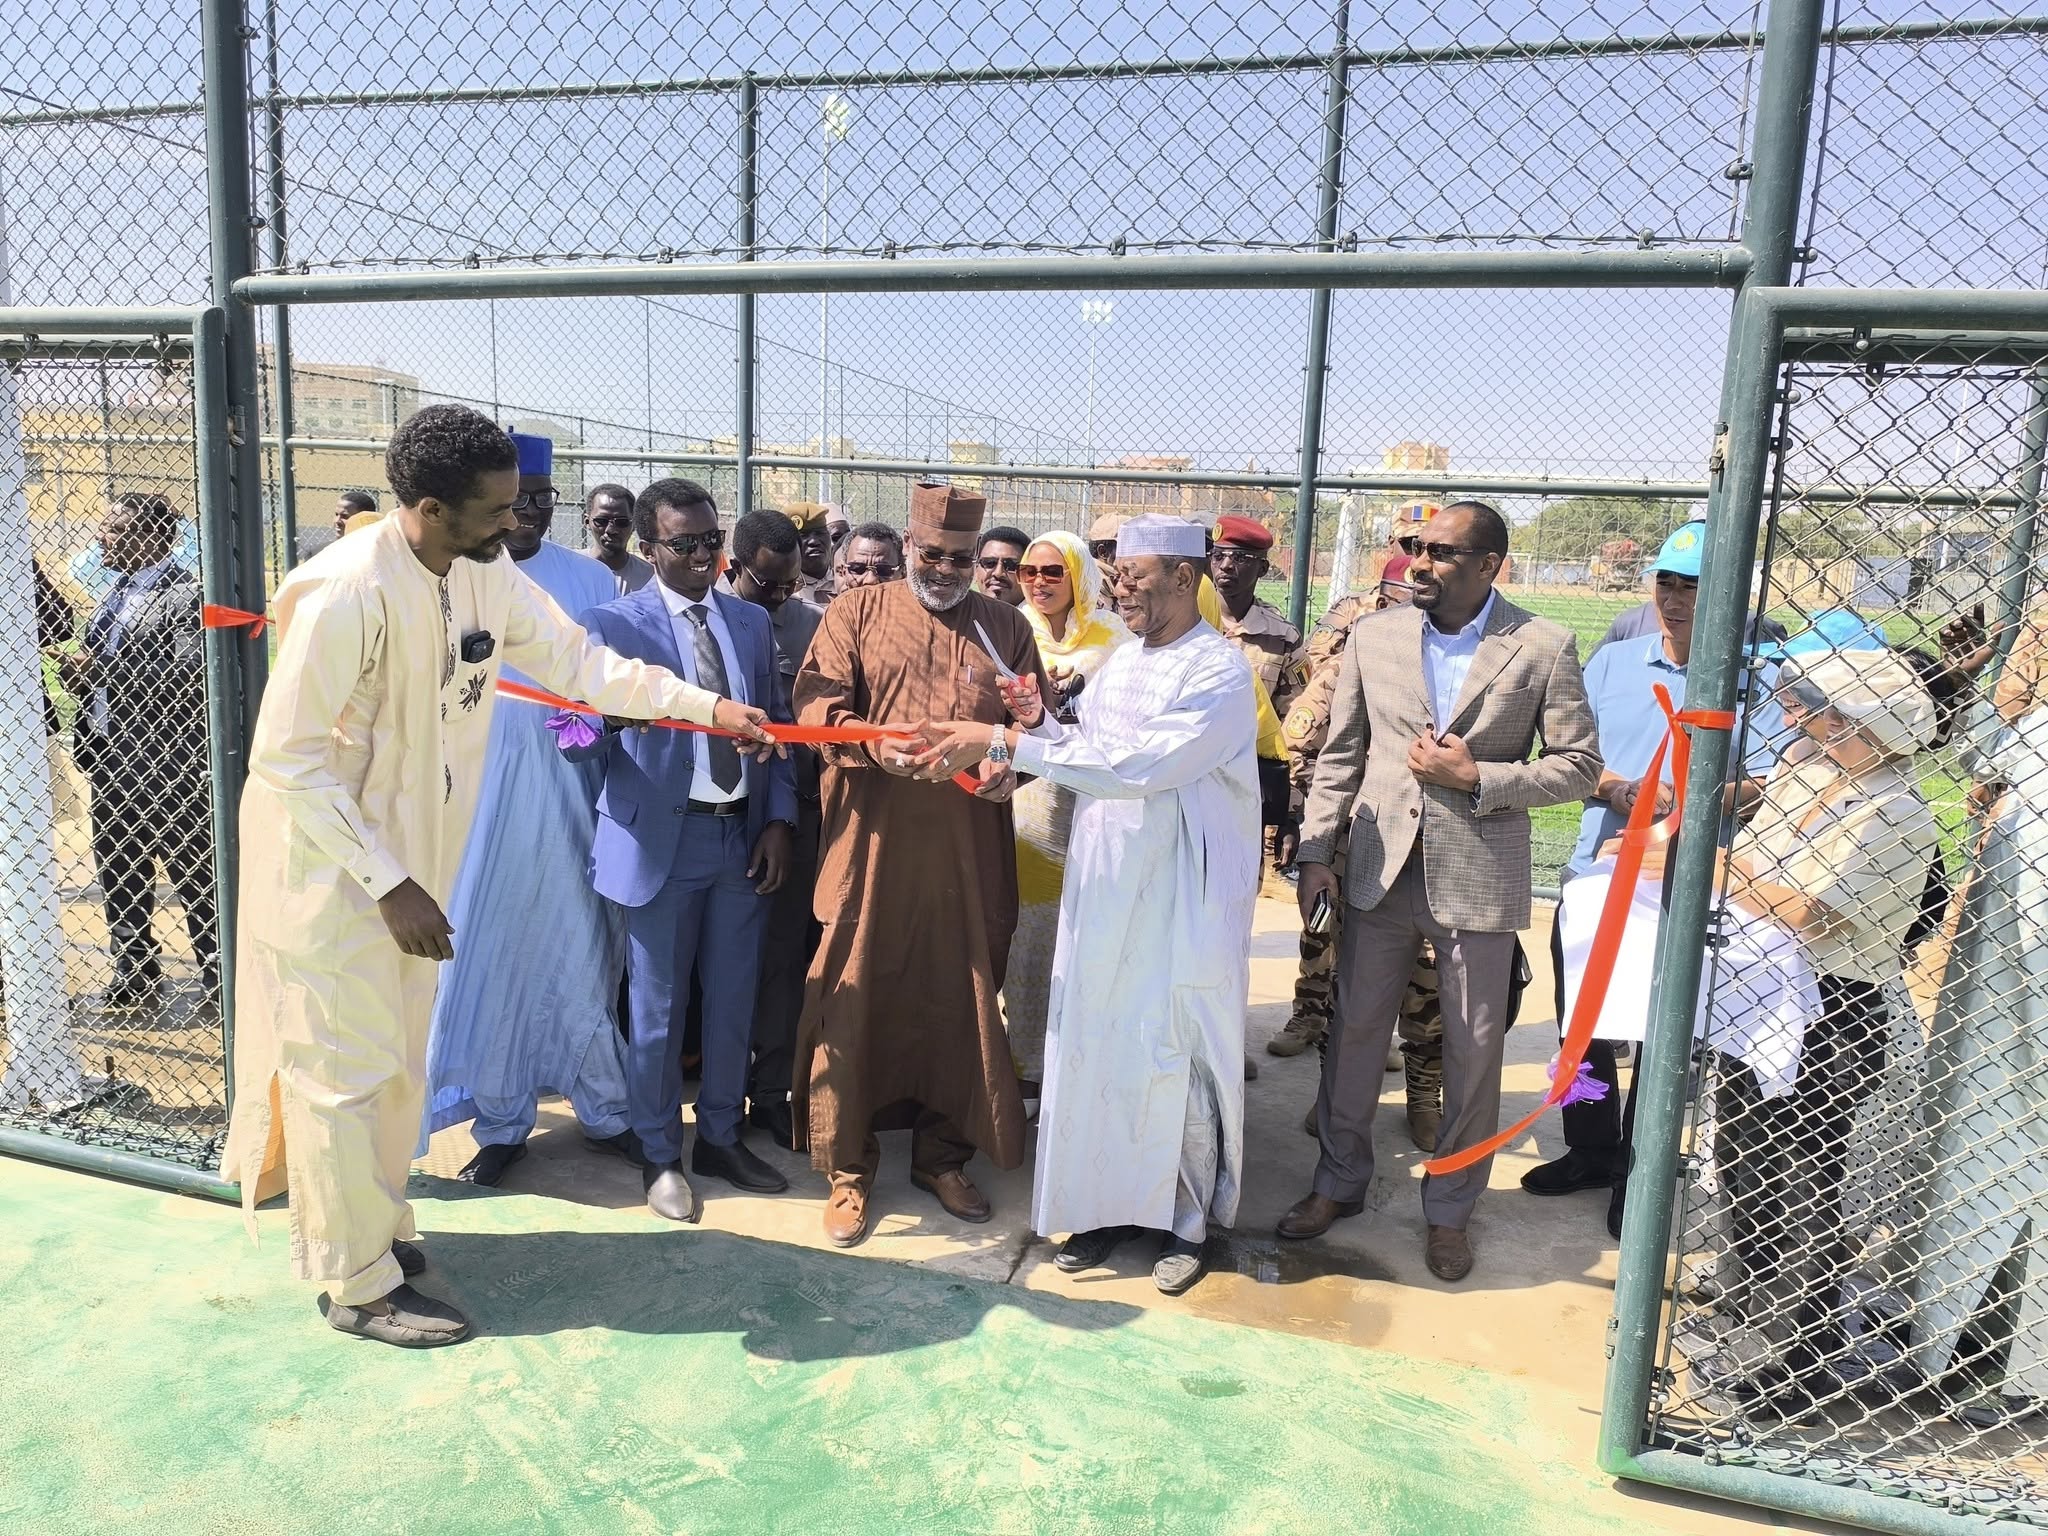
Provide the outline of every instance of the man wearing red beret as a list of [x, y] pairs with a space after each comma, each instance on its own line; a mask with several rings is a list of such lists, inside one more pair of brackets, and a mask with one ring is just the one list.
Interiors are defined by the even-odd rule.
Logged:
[[[1224, 611], [1222, 632], [1248, 660], [1269, 694], [1275, 713], [1284, 720], [1306, 682], [1302, 633], [1280, 610], [1258, 597], [1256, 588], [1270, 568], [1269, 553], [1275, 540], [1271, 530], [1252, 518], [1232, 515], [1217, 520], [1209, 569]], [[1273, 863], [1282, 870], [1293, 862], [1298, 817], [1292, 811], [1284, 763], [1275, 772], [1261, 769], [1264, 826], [1273, 829]]]

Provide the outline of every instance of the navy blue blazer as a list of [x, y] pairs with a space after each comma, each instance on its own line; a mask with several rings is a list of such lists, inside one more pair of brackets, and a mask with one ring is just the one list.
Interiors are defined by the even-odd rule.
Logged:
[[[592, 886], [599, 894], [626, 907], [640, 907], [653, 899], [671, 874], [702, 734], [657, 728], [610, 733], [589, 747], [563, 749], [569, 758], [601, 762], [604, 774], [590, 868]], [[582, 620], [592, 639], [617, 653], [686, 675], [669, 615], [658, 580], [593, 610]], [[787, 690], [779, 670], [772, 626], [767, 611], [714, 587], [708, 599], [724, 619], [745, 676], [748, 701], [782, 724], [792, 720]], [[749, 833], [754, 840], [772, 819], [795, 825], [797, 813], [793, 764], [784, 756], [764, 764], [742, 757]]]

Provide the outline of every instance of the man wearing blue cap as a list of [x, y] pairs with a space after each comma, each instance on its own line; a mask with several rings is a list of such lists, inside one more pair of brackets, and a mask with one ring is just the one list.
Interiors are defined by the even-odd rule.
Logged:
[[[1638, 798], [1652, 793], [1661, 814], [1673, 801], [1670, 760], [1654, 784], [1644, 777], [1667, 725], [1652, 692], [1659, 683], [1669, 691], [1675, 707], [1683, 707], [1704, 541], [1704, 524], [1690, 521], [1669, 534], [1654, 561], [1656, 633], [1603, 644], [1588, 661], [1584, 677], [1604, 765], [1593, 795], [1586, 800], [1579, 836], [1563, 876], [1566, 882], [1590, 872], [1604, 844], [1621, 833]], [[1529, 1193], [1550, 1196], [1597, 1188], [1610, 1191], [1607, 1223], [1611, 1234], [1619, 1236], [1634, 1105], [1632, 1092], [1624, 1122], [1614, 1045], [1596, 1038], [1589, 1046], [1585, 1062], [1609, 1090], [1603, 1098], [1566, 1105], [1561, 1114], [1567, 1150], [1564, 1156], [1530, 1170], [1520, 1182]], [[1559, 1029], [1564, 1028], [1563, 958], [1558, 915], [1553, 916], [1551, 947]], [[1769, 749], [1751, 733], [1751, 774], [1760, 773]]]
[[[1613, 643], [1660, 634], [1659, 605], [1653, 600], [1618, 615], [1594, 648], [1595, 653]], [[1766, 643], [1783, 642], [1787, 636], [1787, 629], [1776, 620], [1751, 614], [1745, 619], [1745, 643], [1755, 643], [1760, 639]], [[1698, 545], [1703, 551], [1706, 528], [1704, 518], [1693, 518], [1680, 531], [1690, 530], [1696, 535]]]
[[[434, 1010], [428, 1057], [429, 1093], [425, 1134], [469, 1120], [479, 1149], [457, 1177], [493, 1187], [525, 1153], [541, 1094], [567, 1096], [591, 1146], [638, 1162], [641, 1151], [629, 1125], [623, 1051], [615, 1010], [624, 959], [624, 923], [619, 909], [592, 891], [588, 878], [600, 775], [595, 765], [567, 760], [558, 749], [546, 706], [506, 697], [493, 715], [479, 803], [448, 915], [463, 940], [444, 975]], [[615, 578], [601, 562], [546, 539], [559, 498], [551, 477], [553, 444], [545, 438], [511, 431], [520, 476], [506, 548], [520, 572], [576, 621], [614, 596]], [[504, 677], [531, 686], [531, 681], [507, 666]]]

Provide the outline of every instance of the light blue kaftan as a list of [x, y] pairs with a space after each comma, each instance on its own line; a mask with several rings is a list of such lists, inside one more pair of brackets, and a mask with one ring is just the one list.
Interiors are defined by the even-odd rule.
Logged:
[[[553, 711], [526, 701], [501, 697], [492, 720], [482, 789], [449, 911], [456, 958], [442, 968], [428, 1051], [429, 1091], [424, 1135], [472, 1119], [479, 1145], [523, 1142], [534, 1127], [537, 1097], [556, 1092], [568, 1097], [587, 1134], [606, 1138], [627, 1129], [625, 1078], [616, 1007], [624, 956], [624, 923], [619, 909], [592, 891], [588, 874], [599, 780], [597, 764], [564, 760], [546, 723]], [[577, 621], [617, 593], [613, 573], [589, 556], [546, 542], [518, 568]], [[506, 666], [505, 679], [531, 685], [531, 680]]]

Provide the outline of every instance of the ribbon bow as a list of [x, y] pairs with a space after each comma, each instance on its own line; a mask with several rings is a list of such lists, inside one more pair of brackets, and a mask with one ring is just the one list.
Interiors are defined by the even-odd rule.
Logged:
[[1596, 928], [1573, 1014], [1552, 1070], [1551, 1086], [1535, 1110], [1511, 1126], [1479, 1144], [1424, 1162], [1425, 1171], [1439, 1176], [1457, 1172], [1488, 1157], [1532, 1126], [1547, 1109], [1585, 1097], [1579, 1085], [1585, 1055], [1601, 1015], [1646, 850], [1675, 836], [1683, 817], [1690, 745], [1687, 727], [1733, 730], [1735, 721], [1733, 711], [1675, 710], [1668, 690], [1659, 683], [1653, 691], [1667, 722], [1667, 732], [1656, 748], [1644, 779], [1652, 784], [1659, 779], [1668, 749], [1673, 765], [1673, 809], [1661, 820], [1653, 821], [1655, 795], [1638, 795], [1622, 835], [1615, 868]]

